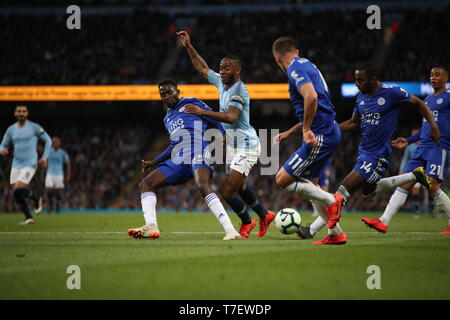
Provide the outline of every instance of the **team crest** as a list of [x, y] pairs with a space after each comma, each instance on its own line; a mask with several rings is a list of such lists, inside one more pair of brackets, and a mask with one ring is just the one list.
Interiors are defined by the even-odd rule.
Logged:
[[180, 112], [184, 112], [186, 108], [185, 106], [184, 106], [180, 108], [179, 111]]
[[382, 97], [380, 97], [377, 101], [377, 102], [380, 106], [385, 104], [385, 99]]
[[440, 98], [435, 102], [438, 104], [442, 104], [443, 100], [444, 99]]

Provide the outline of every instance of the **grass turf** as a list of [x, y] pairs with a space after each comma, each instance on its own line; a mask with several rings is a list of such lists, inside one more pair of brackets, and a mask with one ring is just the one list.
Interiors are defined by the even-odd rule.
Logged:
[[[143, 217], [139, 214], [70, 214], [38, 216], [36, 225], [19, 226], [17, 222], [23, 219], [21, 214], [0, 214], [0, 299], [208, 299], [394, 299], [450, 299], [450, 269], [450, 236], [438, 234], [448, 225], [446, 219], [424, 216], [415, 221], [410, 214], [398, 214], [394, 219], [387, 234], [380, 234], [361, 225], [359, 214], [345, 214], [341, 223], [350, 240], [345, 246], [312, 246], [310, 240], [300, 240], [294, 235], [282, 235], [272, 225], [264, 238], [257, 239], [257, 226], [248, 240], [222, 241], [222, 229], [212, 214], [162, 214], [158, 216], [162, 236], [161, 240], [138, 240], [129, 238], [126, 233], [128, 228], [142, 225]], [[69, 275], [65, 272], [69, 265], [78, 265], [81, 269], [81, 290], [68, 290], [66, 284]], [[381, 270], [381, 290], [369, 290], [366, 285], [369, 275], [366, 271], [369, 265], [378, 265]], [[303, 213], [304, 223], [313, 219], [310, 214]], [[231, 215], [234, 225], [239, 225], [236, 217]], [[324, 230], [314, 238], [323, 238]]]

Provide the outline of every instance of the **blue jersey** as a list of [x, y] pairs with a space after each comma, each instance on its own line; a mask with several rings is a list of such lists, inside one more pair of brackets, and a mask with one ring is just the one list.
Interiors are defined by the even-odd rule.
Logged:
[[[426, 98], [425, 102], [429, 107], [434, 119], [438, 126], [440, 131], [440, 142], [444, 148], [450, 150], [450, 89], [438, 95], [431, 95]], [[423, 118], [423, 123], [420, 136], [420, 142], [421, 146], [436, 146], [436, 143], [431, 139], [430, 135], [431, 127], [429, 123]]]
[[312, 83], [313, 86], [318, 96], [317, 105], [317, 110], [312, 123], [311, 129], [315, 135], [326, 134], [330, 133], [334, 128], [333, 123], [335, 119], [335, 115], [334, 107], [331, 101], [331, 97], [326, 83], [322, 75], [316, 66], [308, 60], [304, 58], [297, 57], [293, 59], [287, 70], [290, 98], [295, 110], [295, 113], [300, 123], [303, 123], [304, 113], [304, 100], [299, 91], [302, 86], [307, 83]]
[[225, 90], [225, 86], [220, 79], [220, 75], [212, 70], [208, 70], [208, 81], [218, 88], [220, 96], [220, 104], [219, 106], [220, 112], [226, 112], [230, 106], [240, 109], [240, 114], [237, 120], [233, 123], [221, 123], [227, 132], [227, 144], [236, 149], [252, 149], [258, 147], [259, 143], [259, 139], [254, 128], [250, 124], [250, 97], [248, 93], [247, 88], [242, 81], [238, 81], [229, 88]]
[[377, 157], [390, 155], [392, 149], [390, 142], [398, 120], [400, 111], [399, 107], [401, 103], [407, 102], [411, 99], [409, 93], [400, 87], [383, 85], [372, 95], [359, 93], [356, 99], [356, 106], [353, 112], [360, 116], [361, 140], [359, 150], [360, 153], [369, 153]]
[[14, 144], [14, 150], [12, 167], [16, 169], [20, 169], [29, 167], [33, 168], [37, 168], [38, 153], [37, 152], [37, 144], [39, 139], [45, 142], [45, 147], [42, 158], [48, 158], [51, 145], [51, 139], [41, 126], [29, 120], [27, 120], [22, 128], [18, 127], [18, 122], [10, 126], [7, 130], [0, 145], [0, 150]]
[[47, 174], [54, 175], [63, 175], [64, 173], [64, 164], [69, 162], [69, 158], [68, 155], [65, 150], [64, 150], [60, 148], [56, 150], [52, 147], [50, 151], [48, 159], [48, 163]]
[[184, 113], [187, 104], [192, 104], [196, 105], [206, 110], [212, 110], [205, 103], [195, 98], [181, 98], [174, 109], [168, 109], [166, 116], [164, 118], [164, 124], [169, 136], [170, 141], [169, 150], [175, 150], [176, 158], [171, 159], [176, 163], [191, 163], [195, 155], [203, 154], [203, 150], [208, 146], [209, 142], [204, 140], [204, 132], [209, 128], [217, 128], [224, 134], [226, 133], [220, 123], [207, 117], [203, 117], [193, 114]]

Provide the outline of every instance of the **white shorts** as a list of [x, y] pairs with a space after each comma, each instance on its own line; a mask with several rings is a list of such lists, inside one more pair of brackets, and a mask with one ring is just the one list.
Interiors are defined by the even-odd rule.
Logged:
[[258, 146], [252, 149], [235, 149], [230, 146], [227, 146], [226, 157], [226, 172], [228, 175], [231, 169], [237, 171], [245, 176], [248, 176], [252, 167], [257, 163], [259, 156], [261, 152], [261, 148], [260, 143]]
[[28, 185], [34, 176], [37, 169], [29, 167], [25, 167], [27, 168], [16, 169], [18, 168], [13, 168], [11, 169], [10, 178], [10, 184], [12, 185], [16, 183], [17, 182], [21, 182], [27, 185]]
[[64, 176], [62, 175], [57, 175], [47, 174], [46, 176], [45, 183], [45, 187], [48, 188], [63, 189], [64, 187]]

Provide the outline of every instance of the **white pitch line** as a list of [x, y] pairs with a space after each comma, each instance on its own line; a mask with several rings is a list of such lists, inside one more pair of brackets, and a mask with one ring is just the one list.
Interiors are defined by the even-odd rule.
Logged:
[[[37, 232], [30, 231], [28, 232], [0, 232], [0, 235], [9, 235], [44, 234], [128, 234], [125, 231], [121, 232], [108, 232], [102, 231], [104, 232], [98, 231], [99, 232], [91, 231], [86, 231], [84, 232], [80, 231], [58, 232], [43, 232], [35, 231]], [[223, 234], [223, 232], [200, 232], [178, 231], [169, 231], [166, 233], [181, 234]], [[437, 232], [405, 232], [400, 231], [396, 232], [391, 232], [388, 234], [414, 234], [433, 235], [440, 234]], [[373, 232], [345, 232], [348, 234], [372, 234], [374, 235], [379, 233]]]

